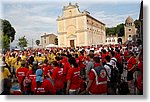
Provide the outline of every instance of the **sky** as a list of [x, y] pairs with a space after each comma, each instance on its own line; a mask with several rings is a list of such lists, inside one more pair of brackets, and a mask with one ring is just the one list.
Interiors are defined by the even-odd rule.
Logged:
[[140, 8], [140, 4], [141, 0], [1, 0], [0, 7], [0, 18], [8, 20], [16, 30], [16, 34], [14, 42], [11, 44], [15, 46], [17, 44], [18, 38], [25, 36], [26, 36], [27, 39], [30, 47], [32, 44], [32, 39], [35, 45], [35, 40], [40, 40], [41, 36], [45, 33], [52, 33], [57, 34], [57, 22], [56, 20], [58, 16], [62, 16], [63, 12], [63, 10], [62, 12], [63, 6], [67, 6], [70, 2], [73, 4], [78, 3], [80, 11], [82, 12], [82, 11], [86, 10], [90, 12], [90, 15], [97, 19], [106, 24], [106, 27], [113, 27], [117, 25], [117, 24], [124, 23], [127, 17], [130, 16], [134, 19], [138, 19]]

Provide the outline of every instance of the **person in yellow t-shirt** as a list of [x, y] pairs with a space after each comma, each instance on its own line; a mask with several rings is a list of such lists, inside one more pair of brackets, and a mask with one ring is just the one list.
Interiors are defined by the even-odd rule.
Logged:
[[10, 62], [9, 58], [10, 60], [10, 56], [5, 56], [5, 61], [9, 67], [10, 66], [11, 66]]
[[38, 56], [36, 54], [34, 57], [34, 61], [37, 61]]
[[5, 60], [8, 66], [11, 67], [11, 63], [12, 57], [11, 55], [4, 58], [6, 58], [6, 60]]
[[37, 60], [38, 62], [43, 61], [43, 59], [40, 53], [39, 56], [38, 55]]
[[56, 55], [52, 53], [50, 57], [51, 61], [55, 61], [55, 59]]
[[15, 74], [15, 70], [14, 66], [17, 61], [17, 57], [16, 57], [15, 53], [13, 53], [11, 59], [10, 57], [11, 68], [11, 72], [14, 76]]
[[51, 57], [50, 59], [51, 56], [49, 52], [47, 55], [47, 59], [50, 63]]
[[24, 55], [22, 55], [21, 60], [26, 60], [27, 57]]
[[11, 60], [11, 67], [15, 67], [14, 66], [17, 61], [17, 57], [12, 57]]
[[19, 68], [21, 67], [21, 57], [19, 57], [18, 56], [17, 61], [14, 66], [15, 70], [16, 73], [18, 69]]
[[47, 57], [43, 55], [45, 54], [42, 54], [42, 55], [42, 59], [43, 63], [44, 61]]
[[0, 73], [1, 77], [1, 80], [5, 79], [9, 79], [11, 76], [11, 74], [6, 66], [7, 65], [3, 62], [1, 66], [0, 64], [0, 66], [2, 69]]

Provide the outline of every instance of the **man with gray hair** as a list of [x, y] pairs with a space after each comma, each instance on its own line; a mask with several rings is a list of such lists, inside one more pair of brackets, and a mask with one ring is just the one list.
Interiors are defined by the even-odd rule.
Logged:
[[86, 68], [86, 78], [87, 80], [85, 81], [88, 81], [88, 77], [91, 69], [94, 68], [93, 57], [94, 59], [94, 53], [92, 52], [90, 52], [88, 56], [89, 60], [86, 65], [85, 70]]

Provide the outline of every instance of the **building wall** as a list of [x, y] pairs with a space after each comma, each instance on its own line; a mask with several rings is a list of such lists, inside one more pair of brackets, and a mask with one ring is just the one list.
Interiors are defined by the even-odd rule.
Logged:
[[63, 15], [57, 19], [58, 29], [58, 43], [59, 47], [70, 47], [70, 40], [74, 40], [75, 47], [78, 46], [91, 46], [93, 44], [101, 44], [105, 43], [105, 24], [101, 23], [90, 16], [87, 11], [85, 11], [81, 13], [77, 5], [73, 5], [69, 4], [69, 5], [64, 7], [63, 11]]
[[136, 30], [135, 26], [126, 26], [124, 27], [125, 29], [125, 40], [126, 42], [129, 38], [129, 36], [130, 34], [132, 38], [135, 34], [136, 36]]
[[41, 40], [42, 48], [44, 48], [48, 45], [51, 44], [55, 44], [55, 38], [57, 38], [57, 36], [53, 34], [43, 34], [45, 35], [41, 36]]
[[133, 40], [133, 37], [134, 39], [137, 34], [137, 29], [135, 27], [134, 21], [129, 15], [125, 22], [124, 28], [125, 34], [125, 39], [124, 37], [125, 42], [129, 40]]
[[106, 45], [111, 44], [113, 45], [118, 44], [118, 37], [114, 36], [116, 37], [106, 37], [106, 44], [105, 42]]

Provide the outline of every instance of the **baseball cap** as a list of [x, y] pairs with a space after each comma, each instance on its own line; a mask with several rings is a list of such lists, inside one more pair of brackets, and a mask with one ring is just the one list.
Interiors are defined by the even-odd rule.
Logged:
[[36, 72], [36, 82], [43, 82], [43, 77], [42, 79], [43, 71], [41, 69], [37, 69]]

